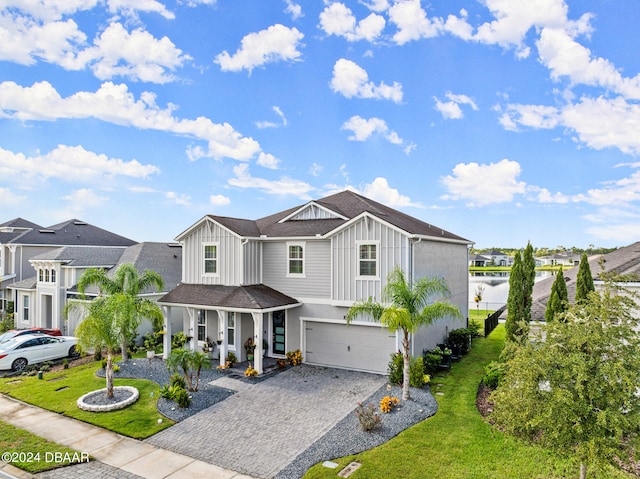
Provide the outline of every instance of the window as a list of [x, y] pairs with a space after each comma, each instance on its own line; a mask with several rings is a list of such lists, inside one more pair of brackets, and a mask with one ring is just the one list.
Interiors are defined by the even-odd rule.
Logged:
[[51, 271], [51, 282], [54, 283], [56, 282], [56, 271], [57, 270], [53, 269]]
[[288, 244], [288, 275], [304, 275], [304, 244]]
[[206, 341], [206, 310], [198, 310], [197, 327], [197, 337], [198, 341]]
[[39, 282], [44, 282], [44, 271], [43, 269], [39, 269]]
[[50, 277], [49, 273], [50, 273], [49, 269], [45, 269], [44, 272], [44, 282], [48, 282], [47, 283], [50, 281]]
[[208, 275], [215, 275], [218, 273], [217, 268], [217, 245], [213, 244], [204, 244], [204, 273]]
[[227, 344], [233, 348], [235, 345], [235, 335], [236, 325], [235, 316], [235, 312], [228, 312], [227, 319]]
[[23, 318], [22, 316], [23, 321], [29, 321], [29, 296], [25, 295], [24, 297], [23, 295]]
[[359, 244], [358, 251], [359, 249], [359, 267], [358, 271], [360, 276], [376, 277], [378, 275], [377, 260], [377, 244], [367, 243]]

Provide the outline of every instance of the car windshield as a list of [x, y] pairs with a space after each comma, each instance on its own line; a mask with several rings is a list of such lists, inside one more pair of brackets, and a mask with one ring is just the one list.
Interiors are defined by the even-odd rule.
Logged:
[[22, 343], [22, 338], [18, 337], [14, 337], [4, 342], [0, 343], [0, 350], [8, 350], [12, 349], [18, 344]]
[[15, 331], [9, 331], [0, 335], [0, 343], [3, 343], [10, 340], [11, 339], [16, 336], [17, 332]]

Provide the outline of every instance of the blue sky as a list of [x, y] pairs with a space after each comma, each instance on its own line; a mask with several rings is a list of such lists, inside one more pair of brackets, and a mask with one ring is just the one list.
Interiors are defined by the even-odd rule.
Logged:
[[307, 1], [293, 0], [0, 0], [0, 223], [20, 216], [46, 227], [74, 217], [139, 241], [169, 241], [206, 214], [256, 219], [348, 188], [476, 242], [476, 247], [571, 246], [625, 246], [640, 239], [640, 56], [637, 51], [638, 0], [455, 0], [427, 2], [416, 0]]

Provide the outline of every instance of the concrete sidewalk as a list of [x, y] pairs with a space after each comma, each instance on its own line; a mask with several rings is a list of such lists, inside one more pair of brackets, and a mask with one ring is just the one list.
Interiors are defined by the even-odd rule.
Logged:
[[[2, 420], [14, 426], [73, 449], [107, 465], [141, 478], [156, 479], [190, 479], [196, 477], [205, 477], [213, 479], [252, 479], [254, 478], [221, 467], [111, 432], [100, 427], [94, 426], [0, 395], [0, 416]], [[0, 478], [8, 476], [23, 479], [35, 477], [9, 464], [0, 463]]]

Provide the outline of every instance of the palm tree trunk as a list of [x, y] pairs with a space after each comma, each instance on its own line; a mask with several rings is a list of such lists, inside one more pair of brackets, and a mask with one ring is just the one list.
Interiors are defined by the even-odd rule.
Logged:
[[123, 340], [121, 345], [122, 355], [122, 361], [127, 361], [128, 359], [128, 355], [127, 344], [125, 340]]
[[409, 341], [408, 330], [403, 329], [404, 336], [402, 341], [403, 351], [403, 376], [402, 399], [405, 400], [410, 400], [410, 393], [409, 389], [410, 383], [410, 345]]
[[107, 355], [107, 362], [105, 370], [107, 395], [107, 398], [113, 398], [114, 395], [113, 390], [113, 362], [111, 353], [109, 352]]
[[580, 467], [580, 479], [586, 479], [587, 477], [587, 466], [585, 463], [581, 462]]

